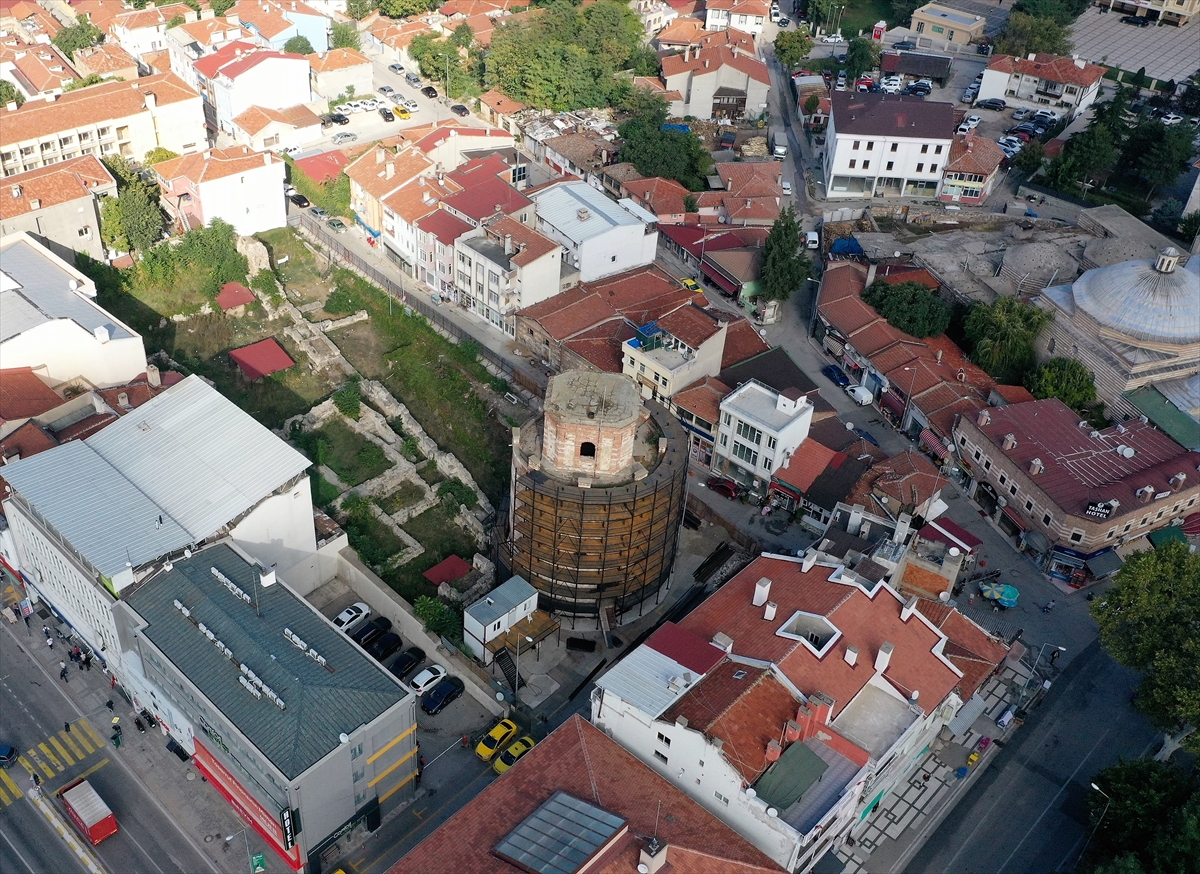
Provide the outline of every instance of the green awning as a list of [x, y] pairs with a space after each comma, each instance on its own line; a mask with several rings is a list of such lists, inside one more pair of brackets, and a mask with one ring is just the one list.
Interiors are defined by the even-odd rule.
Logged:
[[780, 812], [784, 811], [801, 798], [805, 791], [820, 778], [829, 766], [814, 752], [802, 743], [793, 743], [783, 753], [779, 760], [760, 777], [754, 787], [759, 797]]
[[1156, 549], [1160, 548], [1169, 542], [1177, 540], [1181, 542], [1187, 543], [1187, 539], [1180, 526], [1168, 526], [1149, 533], [1148, 538], [1152, 544]]

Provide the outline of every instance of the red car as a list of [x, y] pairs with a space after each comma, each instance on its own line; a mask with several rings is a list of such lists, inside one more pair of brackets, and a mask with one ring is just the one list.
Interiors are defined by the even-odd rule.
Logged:
[[869, 76], [863, 76], [856, 80], [855, 85], [870, 86], [874, 84], [874, 80]]
[[742, 487], [734, 481], [724, 477], [714, 476], [709, 479], [706, 484], [709, 489], [717, 493], [732, 499], [739, 497], [742, 492]]

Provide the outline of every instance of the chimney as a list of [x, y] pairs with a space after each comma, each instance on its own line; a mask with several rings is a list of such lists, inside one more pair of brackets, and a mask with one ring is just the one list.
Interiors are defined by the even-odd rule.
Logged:
[[771, 621], [775, 619], [777, 608], [776, 602], [769, 601], [765, 604], [764, 615], [764, 620]]
[[5, 106], [6, 111], [15, 112], [18, 108], [16, 101], [9, 101]]
[[264, 588], [274, 585], [276, 581], [276, 573], [273, 567], [260, 570], [260, 585]]
[[916, 610], [918, 602], [917, 596], [913, 596], [906, 602], [901, 611], [900, 617], [902, 622], [907, 622]]
[[810, 547], [806, 552], [802, 564], [802, 572], [807, 573], [811, 571], [816, 562], [818, 555], [816, 549]]
[[40, 199], [36, 198], [30, 199], [30, 208], [33, 210], [37, 210], [41, 208]]
[[847, 664], [853, 667], [856, 665], [859, 653], [858, 648], [853, 646], [846, 646], [844, 653], [844, 658]]
[[1034, 53], [1029, 53], [1027, 57], [1027, 59], [1031, 61], [1035, 61], [1036, 59], [1036, 54]]
[[762, 606], [768, 599], [771, 586], [771, 579], [763, 577], [756, 581], [752, 604], [757, 607]]
[[676, 726], [681, 728], [686, 729], [689, 723], [687, 717], [682, 715], [677, 715], [675, 722]]
[[876, 657], [874, 665], [876, 672], [881, 673], [885, 672], [889, 666], [894, 647], [891, 643], [886, 642], [881, 645]]
[[1137, 495], [1139, 502], [1143, 504], [1147, 504], [1153, 500], [1154, 490], [1152, 486], [1148, 485], [1138, 490]]
[[264, 152], [263, 156], [264, 160], [264, 165], [268, 166], [272, 164], [272, 156], [270, 152]]
[[395, 165], [393, 161], [388, 161], [385, 166], [385, 173], [388, 180], [392, 179], [395, 173]]
[[773, 739], [767, 743], [765, 754], [767, 762], [772, 763], [777, 762], [782, 753], [782, 748], [780, 744], [777, 740]]
[[710, 66], [710, 60], [706, 58], [704, 62], [704, 68], [709, 70]]
[[872, 262], [868, 267], [868, 270], [865, 282], [865, 287], [870, 287], [875, 280], [877, 271], [877, 264]]
[[147, 381], [150, 386], [156, 388], [161, 385], [161, 378], [159, 368], [155, 365], [148, 364], [146, 369], [147, 377]]
[[1030, 464], [1030, 473], [1035, 476], [1043, 472], [1044, 468], [1043, 461], [1039, 458], [1034, 458]]
[[801, 730], [799, 725], [793, 720], [788, 720], [785, 724], [784, 735], [785, 741], [789, 743], [793, 743], [799, 739], [801, 735]]
[[385, 160], [387, 155], [385, 150], [381, 147], [377, 147], [375, 151], [375, 159], [377, 165]]
[[1187, 478], [1186, 472], [1178, 472], [1170, 478], [1169, 483], [1172, 490], [1177, 492], [1183, 488]]
[[691, 58], [691, 44], [685, 47], [685, 63], [690, 62]]
[[117, 402], [118, 406], [125, 407], [129, 407], [129, 400], [127, 392], [122, 391], [118, 393]]
[[656, 874], [666, 867], [668, 858], [667, 844], [656, 837], [652, 837], [639, 852], [639, 862], [637, 868], [639, 872], [646, 872], [646, 874]]
[[[514, 250], [512, 238], [511, 234], [505, 234], [503, 239], [505, 255], [512, 255]], [[591, 411], [589, 411], [589, 418], [592, 417]]]
[[156, 108], [156, 95], [151, 90], [143, 92], [145, 108], [152, 111]]
[[943, 355], [943, 350], [938, 349], [936, 353], [936, 361], [939, 365], [942, 361]]
[[726, 653], [732, 652], [733, 638], [722, 632], [717, 632], [711, 640], [711, 644]]
[[1003, 439], [1002, 447], [1004, 451], [1009, 451], [1015, 448], [1017, 444], [1017, 441], [1013, 433], [1007, 433]]
[[97, 341], [102, 344], [106, 344], [110, 338], [109, 329], [105, 326], [96, 326], [93, 332]]
[[977, 416], [977, 426], [982, 427], [988, 425], [990, 422], [990, 412], [986, 409], [982, 409]]
[[1080, 58], [1076, 57], [1074, 61], [1075, 66], [1080, 69], [1084, 69], [1086, 65], [1084, 60]]

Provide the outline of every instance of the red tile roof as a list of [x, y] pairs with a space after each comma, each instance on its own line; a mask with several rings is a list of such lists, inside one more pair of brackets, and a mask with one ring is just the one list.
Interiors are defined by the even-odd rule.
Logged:
[[463, 577], [472, 570], [472, 565], [458, 555], [451, 555], [421, 574], [434, 585], [439, 585], [444, 582], [453, 582]]
[[499, 212], [505, 215], [510, 215], [529, 206], [532, 202], [515, 188], [493, 175], [488, 175], [462, 191], [445, 198], [445, 205], [478, 222]]
[[944, 485], [945, 480], [931, 462], [921, 453], [910, 449], [879, 461], [862, 476], [852, 492], [846, 499], [846, 503], [870, 506], [878, 503], [870, 496], [878, 490], [900, 505], [919, 506]]
[[663, 80], [670, 82], [668, 78], [689, 72], [693, 76], [717, 75], [723, 66], [730, 67], [746, 75], [749, 79], [768, 84], [770, 80], [767, 65], [748, 52], [729, 46], [717, 45], [692, 53], [689, 59], [683, 54], [675, 54], [664, 57], [661, 62]]
[[502, 243], [508, 236], [516, 250], [511, 257], [511, 262], [518, 266], [526, 266], [560, 249], [560, 244], [513, 218], [507, 216], [503, 216], [486, 224], [487, 234]]
[[279, 110], [258, 106], [251, 106], [232, 120], [233, 124], [252, 136], [257, 134], [273, 122], [299, 129], [319, 127], [321, 122], [319, 116], [306, 106], [301, 104]]
[[959, 685], [961, 696], [964, 701], [976, 692], [985, 679], [1007, 657], [1009, 649], [1003, 642], [991, 635], [971, 620], [952, 607], [933, 600], [922, 599], [918, 602], [917, 609], [946, 635], [949, 641], [944, 651], [951, 662], [964, 673]]
[[214, 78], [222, 66], [242, 56], [256, 51], [257, 47], [252, 41], [235, 40], [222, 46], [212, 53], [193, 62], [193, 68], [205, 78], [210, 79]]
[[463, 234], [472, 229], [472, 226], [447, 210], [437, 209], [428, 215], [418, 220], [417, 225], [420, 230], [426, 233], [432, 233], [441, 244], [449, 246]]
[[525, 104], [511, 99], [497, 90], [493, 89], [486, 92], [479, 98], [481, 103], [501, 115], [510, 115], [523, 110], [527, 108]]
[[292, 367], [295, 363], [277, 341], [272, 337], [229, 352], [230, 357], [250, 380], [254, 380]]
[[316, 155], [296, 160], [293, 164], [299, 168], [311, 179], [319, 183], [323, 183], [338, 177], [349, 162], [348, 158], [345, 153], [339, 150], [333, 150]]
[[231, 281], [222, 286], [215, 301], [223, 311], [254, 302], [256, 298], [252, 291], [244, 285], [235, 281]]
[[352, 48], [336, 48], [323, 53], [314, 53], [305, 56], [314, 72], [319, 73], [340, 70], [371, 64], [371, 60], [359, 51]]
[[732, 390], [729, 386], [714, 377], [707, 377], [677, 392], [671, 399], [676, 408], [685, 410], [714, 426], [718, 423], [720, 401]]
[[[1158, 502], [1141, 503], [1136, 492], [1149, 485], [1153, 494], [1174, 493], [1169, 478], [1184, 472], [1190, 485], [1200, 464], [1200, 452], [1186, 450], [1152, 425], [1136, 419], [1095, 432], [1090, 426], [1080, 427], [1079, 416], [1059, 400], [1054, 398], [988, 409], [989, 423], [977, 427], [992, 444], [991, 454], [1006, 456], [1018, 468], [1027, 472], [1033, 459], [1041, 459], [1043, 472], [1031, 476], [1032, 482], [1063, 510], [1082, 517], [1088, 502], [1117, 499], [1121, 504], [1113, 516], [1142, 513], [1158, 507]], [[1004, 438], [1011, 433], [1017, 442], [1011, 450], [1003, 449]], [[1116, 451], [1121, 445], [1132, 451], [1132, 458]]]
[[1006, 157], [999, 145], [987, 137], [977, 136], [973, 132], [965, 135], [956, 135], [951, 144], [948, 161], [944, 169], [944, 173], [958, 173], [975, 174], [987, 177], [996, 172]]
[[746, 318], [733, 318], [727, 329], [721, 364], [721, 370], [725, 369], [767, 351], [770, 347], [759, 333], [757, 328]]
[[711, 644], [707, 639], [700, 637], [671, 621], [667, 621], [654, 632], [645, 642], [647, 646], [679, 663], [689, 670], [701, 675], [708, 674], [724, 657], [724, 652]]
[[224, 149], [214, 149], [185, 155], [154, 164], [152, 169], [168, 184], [178, 179], [186, 179], [197, 185], [230, 176], [249, 172], [278, 163], [280, 159], [267, 152], [255, 152], [244, 146], [236, 146]]
[[763, 874], [782, 871], [767, 856], [580, 716], [574, 715], [535, 747], [501, 779], [493, 781], [444, 824], [389, 869], [388, 874], [426, 874], [443, 871], [470, 874], [514, 874], [516, 868], [492, 854], [492, 848], [558, 790], [605, 810], [627, 821], [629, 834], [588, 870], [593, 874], [633, 874], [638, 862], [638, 852], [647, 836], [656, 835], [666, 845], [667, 865], [671, 871], [690, 874]]
[[37, 416], [63, 403], [63, 399], [38, 378], [28, 366], [0, 370], [0, 422]]
[[622, 343], [636, 336], [636, 331], [622, 319], [615, 319], [601, 324], [590, 330], [585, 331], [562, 343], [563, 348], [571, 351], [603, 372], [622, 373], [623, 359]]
[[268, 61], [275, 60], [293, 60], [307, 62], [306, 56], [297, 53], [279, 52], [264, 50], [260, 50], [236, 59], [220, 67], [219, 74], [231, 79], [235, 79], [256, 67]]
[[85, 156], [6, 177], [0, 193], [0, 217], [11, 219], [34, 211], [33, 202], [38, 202], [38, 209], [44, 209], [82, 198], [90, 198], [97, 188], [111, 194], [115, 191], [115, 180], [107, 169], [94, 155]]
[[[733, 639], [732, 654], [776, 663], [798, 690], [808, 696], [820, 691], [834, 700], [833, 716], [837, 717], [874, 675], [874, 659], [885, 641], [895, 647], [884, 676], [905, 698], [914, 690], [920, 692], [923, 707], [932, 708], [960, 683], [960, 674], [937, 654], [945, 643], [942, 635], [915, 614], [901, 619], [902, 598], [885, 584], [878, 585], [871, 596], [856, 585], [829, 581], [832, 569], [817, 565], [805, 573], [799, 561], [760, 556], [683, 619], [682, 626], [708, 639], [720, 631]], [[825, 617], [842, 634], [819, 659], [804, 643], [775, 633], [798, 611]], [[769, 597], [777, 606], [777, 621], [763, 622], [762, 609], [751, 604], [757, 582], [764, 577], [772, 580]], [[855, 646], [860, 653], [854, 667], [845, 662], [846, 647]]]
[[719, 332], [719, 326], [715, 316], [696, 306], [683, 306], [657, 320], [658, 327], [675, 337], [691, 348], [696, 349]]
[[807, 492], [814, 482], [831, 464], [839, 456], [845, 460], [845, 453], [837, 452], [814, 440], [805, 439], [785, 463], [774, 472], [773, 478], [799, 489], [801, 493]]
[[1081, 61], [1077, 63], [1073, 58], [1045, 53], [1036, 53], [1033, 59], [1005, 55], [994, 55], [988, 63], [988, 70], [996, 70], [1008, 74], [1018, 73], [1052, 82], [1087, 88], [1097, 83], [1104, 77], [1105, 67]]
[[996, 385], [992, 389], [997, 395], [1010, 404], [1022, 403], [1035, 400], [1034, 396], [1027, 389], [1022, 386]]
[[628, 181], [623, 185], [631, 197], [657, 215], [681, 215], [685, 213], [684, 200], [691, 192], [676, 181], [657, 177]]
[[18, 458], [26, 458], [53, 448], [59, 444], [56, 439], [33, 421], [28, 421], [0, 441], [0, 459], [14, 460]]

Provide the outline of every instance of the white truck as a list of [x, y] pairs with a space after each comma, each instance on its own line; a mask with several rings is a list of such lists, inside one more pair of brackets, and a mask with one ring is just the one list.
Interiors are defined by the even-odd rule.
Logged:
[[771, 128], [770, 133], [770, 143], [772, 150], [772, 156], [778, 160], [786, 159], [788, 152], [788, 143], [785, 129], [781, 126], [776, 126]]

